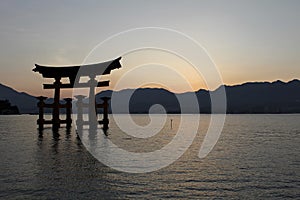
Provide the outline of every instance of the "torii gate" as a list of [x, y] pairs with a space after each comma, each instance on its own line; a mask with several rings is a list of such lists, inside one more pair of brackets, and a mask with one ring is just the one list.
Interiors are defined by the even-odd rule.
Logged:
[[[52, 129], [58, 129], [60, 125], [65, 123], [67, 125], [67, 129], [71, 127], [72, 120], [71, 118], [72, 98], [65, 98], [66, 103], [61, 105], [60, 100], [60, 88], [85, 88], [90, 87], [89, 102], [95, 101], [95, 88], [109, 86], [109, 81], [103, 81], [97, 82], [95, 79], [97, 75], [103, 75], [110, 74], [111, 70], [121, 68], [120, 59], [122, 58], [120, 57], [114, 60], [102, 63], [78, 66], [67, 66], [59, 67], [47, 66], [43, 66], [35, 64], [36, 68], [33, 69], [34, 72], [39, 72], [45, 78], [54, 78], [55, 82], [52, 84], [43, 84], [44, 89], [54, 89], [54, 102], [51, 104], [47, 104], [43, 101], [48, 98], [42, 96], [38, 97], [39, 117], [37, 121], [40, 130], [42, 130], [45, 124], [52, 124]], [[109, 98], [101, 98], [104, 102], [101, 104], [96, 104], [96, 108], [103, 108], [103, 120], [98, 123], [103, 124], [103, 129], [108, 129], [109, 120], [108, 119], [108, 104]], [[44, 114], [44, 108], [52, 108], [52, 120], [45, 120], [43, 116]], [[62, 121], [59, 117], [60, 113], [60, 108], [66, 108], [66, 119]], [[85, 83], [79, 83], [79, 77], [76, 78], [77, 75], [82, 76], [87, 76], [91, 79]], [[82, 101], [84, 97], [79, 95], [77, 99], [78, 99], [78, 104], [88, 107], [91, 113], [92, 108], [88, 105], [84, 104]], [[62, 78], [69, 78], [70, 83], [65, 84], [60, 82]], [[79, 115], [83, 113], [78, 112]], [[91, 103], [88, 104], [92, 105]]]

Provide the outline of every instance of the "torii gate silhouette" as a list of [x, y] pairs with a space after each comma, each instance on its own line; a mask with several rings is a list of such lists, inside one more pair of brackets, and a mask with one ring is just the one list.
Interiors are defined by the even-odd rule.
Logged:
[[[60, 126], [60, 124], [66, 124], [67, 128], [71, 127], [72, 120], [71, 118], [72, 98], [65, 98], [66, 103], [61, 105], [60, 100], [60, 88], [90, 88], [89, 99], [89, 104], [83, 103], [84, 96], [80, 95], [76, 96], [77, 100], [78, 112], [78, 121], [82, 120], [82, 107], [89, 107], [89, 112], [96, 112], [95, 108], [103, 108], [103, 120], [97, 122], [100, 124], [103, 124], [103, 129], [107, 131], [109, 122], [108, 115], [108, 102], [110, 98], [106, 97], [102, 98], [103, 102], [102, 104], [97, 104], [92, 110], [91, 102], [95, 102], [95, 88], [109, 86], [109, 81], [103, 81], [97, 82], [95, 78], [98, 75], [103, 75], [110, 74], [111, 71], [115, 69], [121, 68], [120, 60], [122, 58], [120, 57], [114, 60], [101, 63], [87, 65], [75, 66], [44, 66], [35, 64], [34, 72], [39, 72], [45, 78], [54, 78], [55, 82], [52, 84], [43, 84], [44, 89], [54, 89], [54, 101], [51, 105], [44, 102], [47, 98], [42, 96], [37, 97], [39, 110], [39, 117], [37, 121], [38, 126], [39, 130], [43, 130], [45, 124], [52, 124], [52, 129], [57, 130]], [[44, 108], [52, 108], [52, 120], [44, 120]], [[62, 121], [59, 117], [61, 108], [66, 108], [66, 119]], [[79, 83], [79, 76], [87, 76], [91, 79], [87, 82], [83, 83]], [[61, 83], [61, 78], [69, 78], [69, 83]], [[92, 123], [81, 121], [79, 125], [90, 124]], [[90, 122], [94, 119], [89, 119]]]

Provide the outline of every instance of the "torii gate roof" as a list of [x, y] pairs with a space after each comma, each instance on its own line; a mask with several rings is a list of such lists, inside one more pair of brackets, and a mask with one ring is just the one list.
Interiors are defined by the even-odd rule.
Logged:
[[101, 75], [110, 74], [111, 70], [113, 70], [121, 67], [120, 61], [121, 57], [117, 58], [117, 59], [101, 63], [92, 64], [75, 66], [44, 66], [37, 64], [35, 64], [36, 67], [31, 71], [38, 72], [45, 78], [56, 78], [69, 77], [69, 78], [74, 80], [80, 68], [80, 75], [83, 76], [87, 76], [93, 74], [97, 75]]

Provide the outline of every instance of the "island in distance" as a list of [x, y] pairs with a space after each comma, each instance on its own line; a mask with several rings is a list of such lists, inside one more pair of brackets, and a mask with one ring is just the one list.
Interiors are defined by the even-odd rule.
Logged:
[[0, 100], [0, 115], [9, 115], [20, 114], [19, 111], [18, 107], [16, 106], [12, 106], [10, 102], [7, 100]]
[[[225, 87], [227, 99], [227, 113], [236, 114], [248, 113], [251, 114], [276, 113], [300, 113], [300, 80], [293, 80], [288, 82], [276, 81], [271, 83], [269, 82], [251, 82], [233, 86], [220, 86]], [[155, 104], [159, 104], [163, 106], [167, 113], [181, 113], [179, 103], [175, 95], [183, 95], [190, 96], [191, 92], [176, 94], [161, 88], [140, 88], [135, 90], [131, 98], [130, 97], [129, 109], [130, 113], [148, 113], [151, 106]], [[7, 86], [0, 84], [0, 100], [4, 100], [6, 99], [13, 105], [18, 106], [20, 113], [24, 114], [29, 113], [37, 113], [38, 111], [36, 105], [37, 101], [35, 97], [26, 93], [17, 91]], [[210, 113], [211, 105], [209, 91], [201, 89], [195, 93], [199, 103], [200, 113]], [[114, 91], [108, 90], [100, 92], [96, 95], [96, 99], [100, 102], [100, 97], [110, 97]], [[114, 92], [121, 96], [133, 92], [133, 89], [124, 89], [124, 90]], [[195, 111], [191, 110], [187, 113], [195, 113]], [[51, 103], [52, 99], [48, 99], [48, 103]], [[211, 91], [212, 93], [217, 91], [218, 89], [215, 91]]]

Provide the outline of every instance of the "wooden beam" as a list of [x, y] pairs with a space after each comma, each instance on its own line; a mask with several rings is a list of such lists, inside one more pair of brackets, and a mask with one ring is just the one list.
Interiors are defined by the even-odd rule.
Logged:
[[[55, 88], [54, 84], [43, 84], [45, 90], [46, 89], [54, 89]], [[72, 88], [72, 85], [70, 84], [61, 84], [60, 88]]]
[[[109, 86], [109, 81], [100, 81], [99, 83], [98, 81], [97, 87], [104, 87]], [[87, 83], [77, 83], [79, 84], [75, 84], [76, 89], [77, 88], [82, 88], [89, 87], [91, 86]], [[43, 84], [45, 90], [46, 89], [55, 89], [55, 88], [54, 84]], [[60, 88], [74, 88], [74, 85], [70, 84], [61, 84]]]
[[102, 82], [98, 82], [97, 87], [104, 87], [109, 86], [109, 82], [111, 81], [100, 81]]

